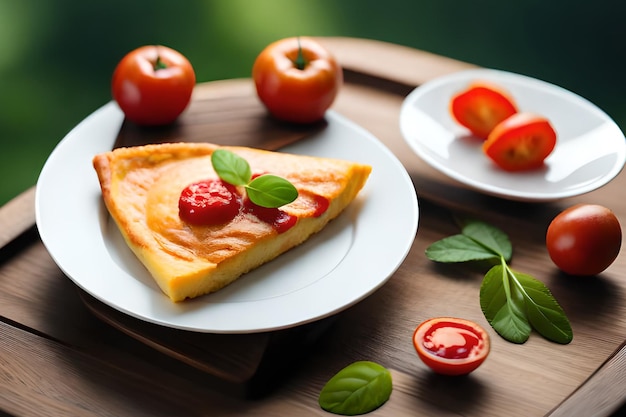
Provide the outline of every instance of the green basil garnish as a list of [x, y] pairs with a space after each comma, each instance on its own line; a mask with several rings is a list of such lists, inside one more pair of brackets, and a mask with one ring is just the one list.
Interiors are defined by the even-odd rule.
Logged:
[[255, 204], [262, 207], [271, 208], [276, 208], [293, 202], [298, 196], [298, 192], [294, 185], [284, 178], [273, 175], [267, 174], [259, 176], [251, 181], [251, 168], [247, 161], [243, 158], [230, 151], [223, 149], [216, 149], [211, 156], [212, 166], [220, 178], [224, 181], [236, 186], [244, 186], [249, 199]]
[[224, 181], [236, 186], [243, 186], [249, 183], [251, 178], [251, 169], [247, 161], [243, 158], [230, 151], [222, 149], [217, 149], [212, 153], [211, 158], [212, 166], [220, 178]]
[[294, 185], [284, 178], [269, 174], [265, 174], [256, 178], [246, 186], [248, 197], [256, 204], [265, 207], [269, 207], [276, 208], [294, 201], [298, 196], [298, 192]]

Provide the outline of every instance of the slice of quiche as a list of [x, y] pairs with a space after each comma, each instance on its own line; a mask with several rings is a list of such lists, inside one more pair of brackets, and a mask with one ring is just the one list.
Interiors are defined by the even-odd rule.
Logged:
[[[163, 292], [173, 301], [180, 301], [216, 291], [231, 283], [247, 272], [271, 260], [303, 242], [337, 216], [353, 201], [368, 179], [371, 169], [369, 165], [341, 160], [298, 155], [249, 148], [193, 143], [168, 143], [115, 149], [95, 156], [93, 162], [101, 187], [103, 199], [110, 214], [130, 248], [151, 274]], [[274, 209], [262, 208], [248, 201], [244, 187], [225, 186], [237, 201], [237, 210], [227, 217], [208, 222], [195, 220], [181, 211], [181, 196], [195, 184], [219, 184], [220, 180], [211, 163], [211, 155], [217, 149], [225, 149], [247, 160], [253, 175], [272, 174], [289, 180], [298, 191], [298, 197], [291, 203]]]

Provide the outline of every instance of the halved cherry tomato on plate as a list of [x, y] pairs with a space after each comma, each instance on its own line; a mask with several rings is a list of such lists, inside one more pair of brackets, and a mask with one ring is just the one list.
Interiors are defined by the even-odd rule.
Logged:
[[516, 113], [498, 124], [492, 131], [483, 145], [483, 152], [501, 168], [507, 171], [519, 171], [535, 169], [543, 166], [545, 159], [553, 152], [557, 139], [557, 134], [547, 118], [530, 113]]
[[518, 111], [513, 99], [505, 91], [498, 87], [489, 83], [477, 81], [473, 83], [465, 90], [453, 96], [450, 102], [450, 112], [454, 119], [460, 124], [470, 130], [471, 133], [481, 139], [486, 139], [496, 125]]
[[294, 37], [280, 40], [269, 45], [258, 55], [253, 66], [252, 75], [259, 98], [273, 116], [281, 120], [297, 123], [311, 123], [322, 119], [326, 111], [332, 104], [343, 82], [343, 75], [342, 70], [331, 53], [313, 39], [304, 37], [298, 38]]
[[622, 239], [622, 233], [620, 224], [615, 214], [609, 209], [603, 206], [595, 204], [577, 204], [562, 211], [551, 221], [546, 234], [546, 246], [551, 259], [559, 269], [571, 275], [582, 276], [590, 276], [599, 274], [611, 265], [617, 257], [620, 251]]
[[159, 45], [150, 45], [138, 48], [125, 55], [116, 67], [112, 79], [112, 95], [128, 119], [140, 125], [164, 125], [173, 122], [186, 108], [189, 104], [196, 80], [193, 68], [189, 61], [179, 52], [167, 47]]
[[421, 323], [416, 329], [413, 335], [413, 344], [420, 359], [436, 373], [447, 375], [464, 375], [473, 371], [481, 365], [487, 357], [490, 351], [490, 339], [488, 333], [479, 325], [469, 320], [450, 317], [440, 317], [429, 319]]

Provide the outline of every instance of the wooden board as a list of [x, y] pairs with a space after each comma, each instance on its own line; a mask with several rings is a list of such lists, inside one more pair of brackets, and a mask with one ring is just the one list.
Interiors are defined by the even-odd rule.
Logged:
[[249, 82], [237, 84], [225, 83], [223, 87], [218, 83], [212, 83], [211, 88], [204, 88], [200, 84], [194, 91], [192, 101], [187, 109], [173, 124], [162, 127], [141, 127], [124, 120], [114, 147], [143, 145], [144, 144], [182, 141], [187, 142], [206, 142], [224, 145], [234, 145], [276, 150], [325, 128], [326, 124], [325, 120], [312, 124], [303, 125], [279, 122], [268, 115], [256, 96]]
[[[331, 38], [322, 40], [336, 55], [346, 70], [346, 84], [333, 108], [378, 136], [402, 161], [414, 182], [420, 201], [420, 227], [408, 257], [388, 283], [376, 293], [319, 327], [283, 337], [280, 332], [257, 335], [193, 335], [146, 325], [103, 306], [77, 290], [51, 260], [32, 226], [34, 214], [32, 189], [0, 209], [0, 331], [0, 409], [15, 415], [87, 415], [172, 415], [178, 409], [183, 415], [329, 415], [317, 407], [318, 391], [337, 370], [356, 360], [374, 360], [391, 369], [395, 387], [390, 401], [371, 416], [535, 416], [612, 415], [626, 397], [625, 375], [626, 301], [626, 259], [622, 256], [600, 277], [582, 280], [564, 276], [554, 268], [544, 248], [546, 225], [558, 211], [577, 202], [595, 202], [612, 208], [624, 223], [626, 204], [621, 197], [626, 181], [624, 174], [594, 193], [554, 203], [532, 204], [507, 201], [479, 194], [434, 171], [410, 151], [399, 132], [398, 115], [403, 98], [413, 87], [436, 76], [471, 67], [463, 63], [395, 45], [359, 39]], [[534, 333], [524, 346], [502, 340], [487, 326], [477, 301], [482, 271], [430, 263], [423, 254], [429, 244], [456, 231], [452, 214], [470, 215], [491, 221], [509, 234], [514, 246], [514, 266], [546, 282], [565, 309], [574, 325], [574, 342], [565, 346], [550, 343]], [[410, 340], [414, 327], [425, 318], [441, 315], [461, 316], [479, 322], [489, 329], [493, 343], [491, 355], [482, 367], [466, 378], [447, 378], [432, 374], [416, 357]], [[250, 80], [234, 80], [200, 85], [194, 98], [195, 109], [203, 101], [248, 103], [243, 123], [237, 123], [238, 105], [229, 110], [229, 120], [199, 111], [197, 124], [219, 137], [258, 129], [259, 112]], [[259, 382], [266, 389], [261, 398], [241, 398], [241, 387], [260, 373], [275, 375]], [[296, 354], [287, 369], [278, 370], [289, 350]], [[171, 134], [177, 136], [191, 134], [183, 118], [184, 126]], [[286, 133], [272, 125], [273, 136], [286, 137]], [[297, 140], [300, 132], [288, 140]]]

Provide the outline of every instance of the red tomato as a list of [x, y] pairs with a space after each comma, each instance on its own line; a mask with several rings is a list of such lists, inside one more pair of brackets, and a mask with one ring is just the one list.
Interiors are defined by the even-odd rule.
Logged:
[[162, 125], [172, 123], [185, 109], [189, 103], [196, 80], [194, 71], [189, 61], [179, 52], [164, 46], [144, 46], [130, 52], [118, 63], [112, 78], [112, 95], [128, 119], [140, 125]]
[[230, 221], [239, 213], [242, 206], [242, 199], [237, 192], [236, 187], [220, 180], [208, 180], [188, 185], [181, 193], [179, 200], [179, 215], [182, 220], [188, 223], [198, 225], [211, 225], [222, 224]]
[[413, 343], [420, 359], [436, 373], [447, 375], [464, 375], [473, 371], [484, 362], [490, 351], [490, 339], [488, 333], [479, 325], [469, 320], [447, 317], [432, 318], [421, 323], [416, 329], [413, 336]]
[[516, 113], [498, 124], [489, 135], [487, 140], [483, 144], [483, 152], [501, 168], [508, 171], [518, 171], [535, 169], [543, 166], [544, 161], [553, 150], [556, 144], [557, 136], [548, 119], [531, 113]]
[[599, 274], [611, 265], [617, 257], [621, 248], [622, 234], [620, 224], [614, 213], [608, 208], [593, 204], [578, 204], [563, 211], [554, 218], [547, 229], [546, 238], [546, 244], [550, 257], [557, 267], [570, 275], [589, 276]]
[[252, 73], [258, 96], [262, 102], [273, 116], [284, 121], [299, 123], [311, 123], [322, 119], [326, 111], [332, 104], [343, 82], [342, 70], [332, 55], [317, 42], [309, 38], [297, 38], [293, 37], [280, 40], [269, 45], [258, 55], [253, 66]]
[[517, 112], [517, 108], [512, 98], [505, 92], [496, 86], [483, 82], [474, 82], [467, 89], [459, 93], [452, 98], [450, 102], [450, 113], [457, 122], [468, 129], [476, 136], [482, 139], [486, 139], [495, 126], [499, 123]]

